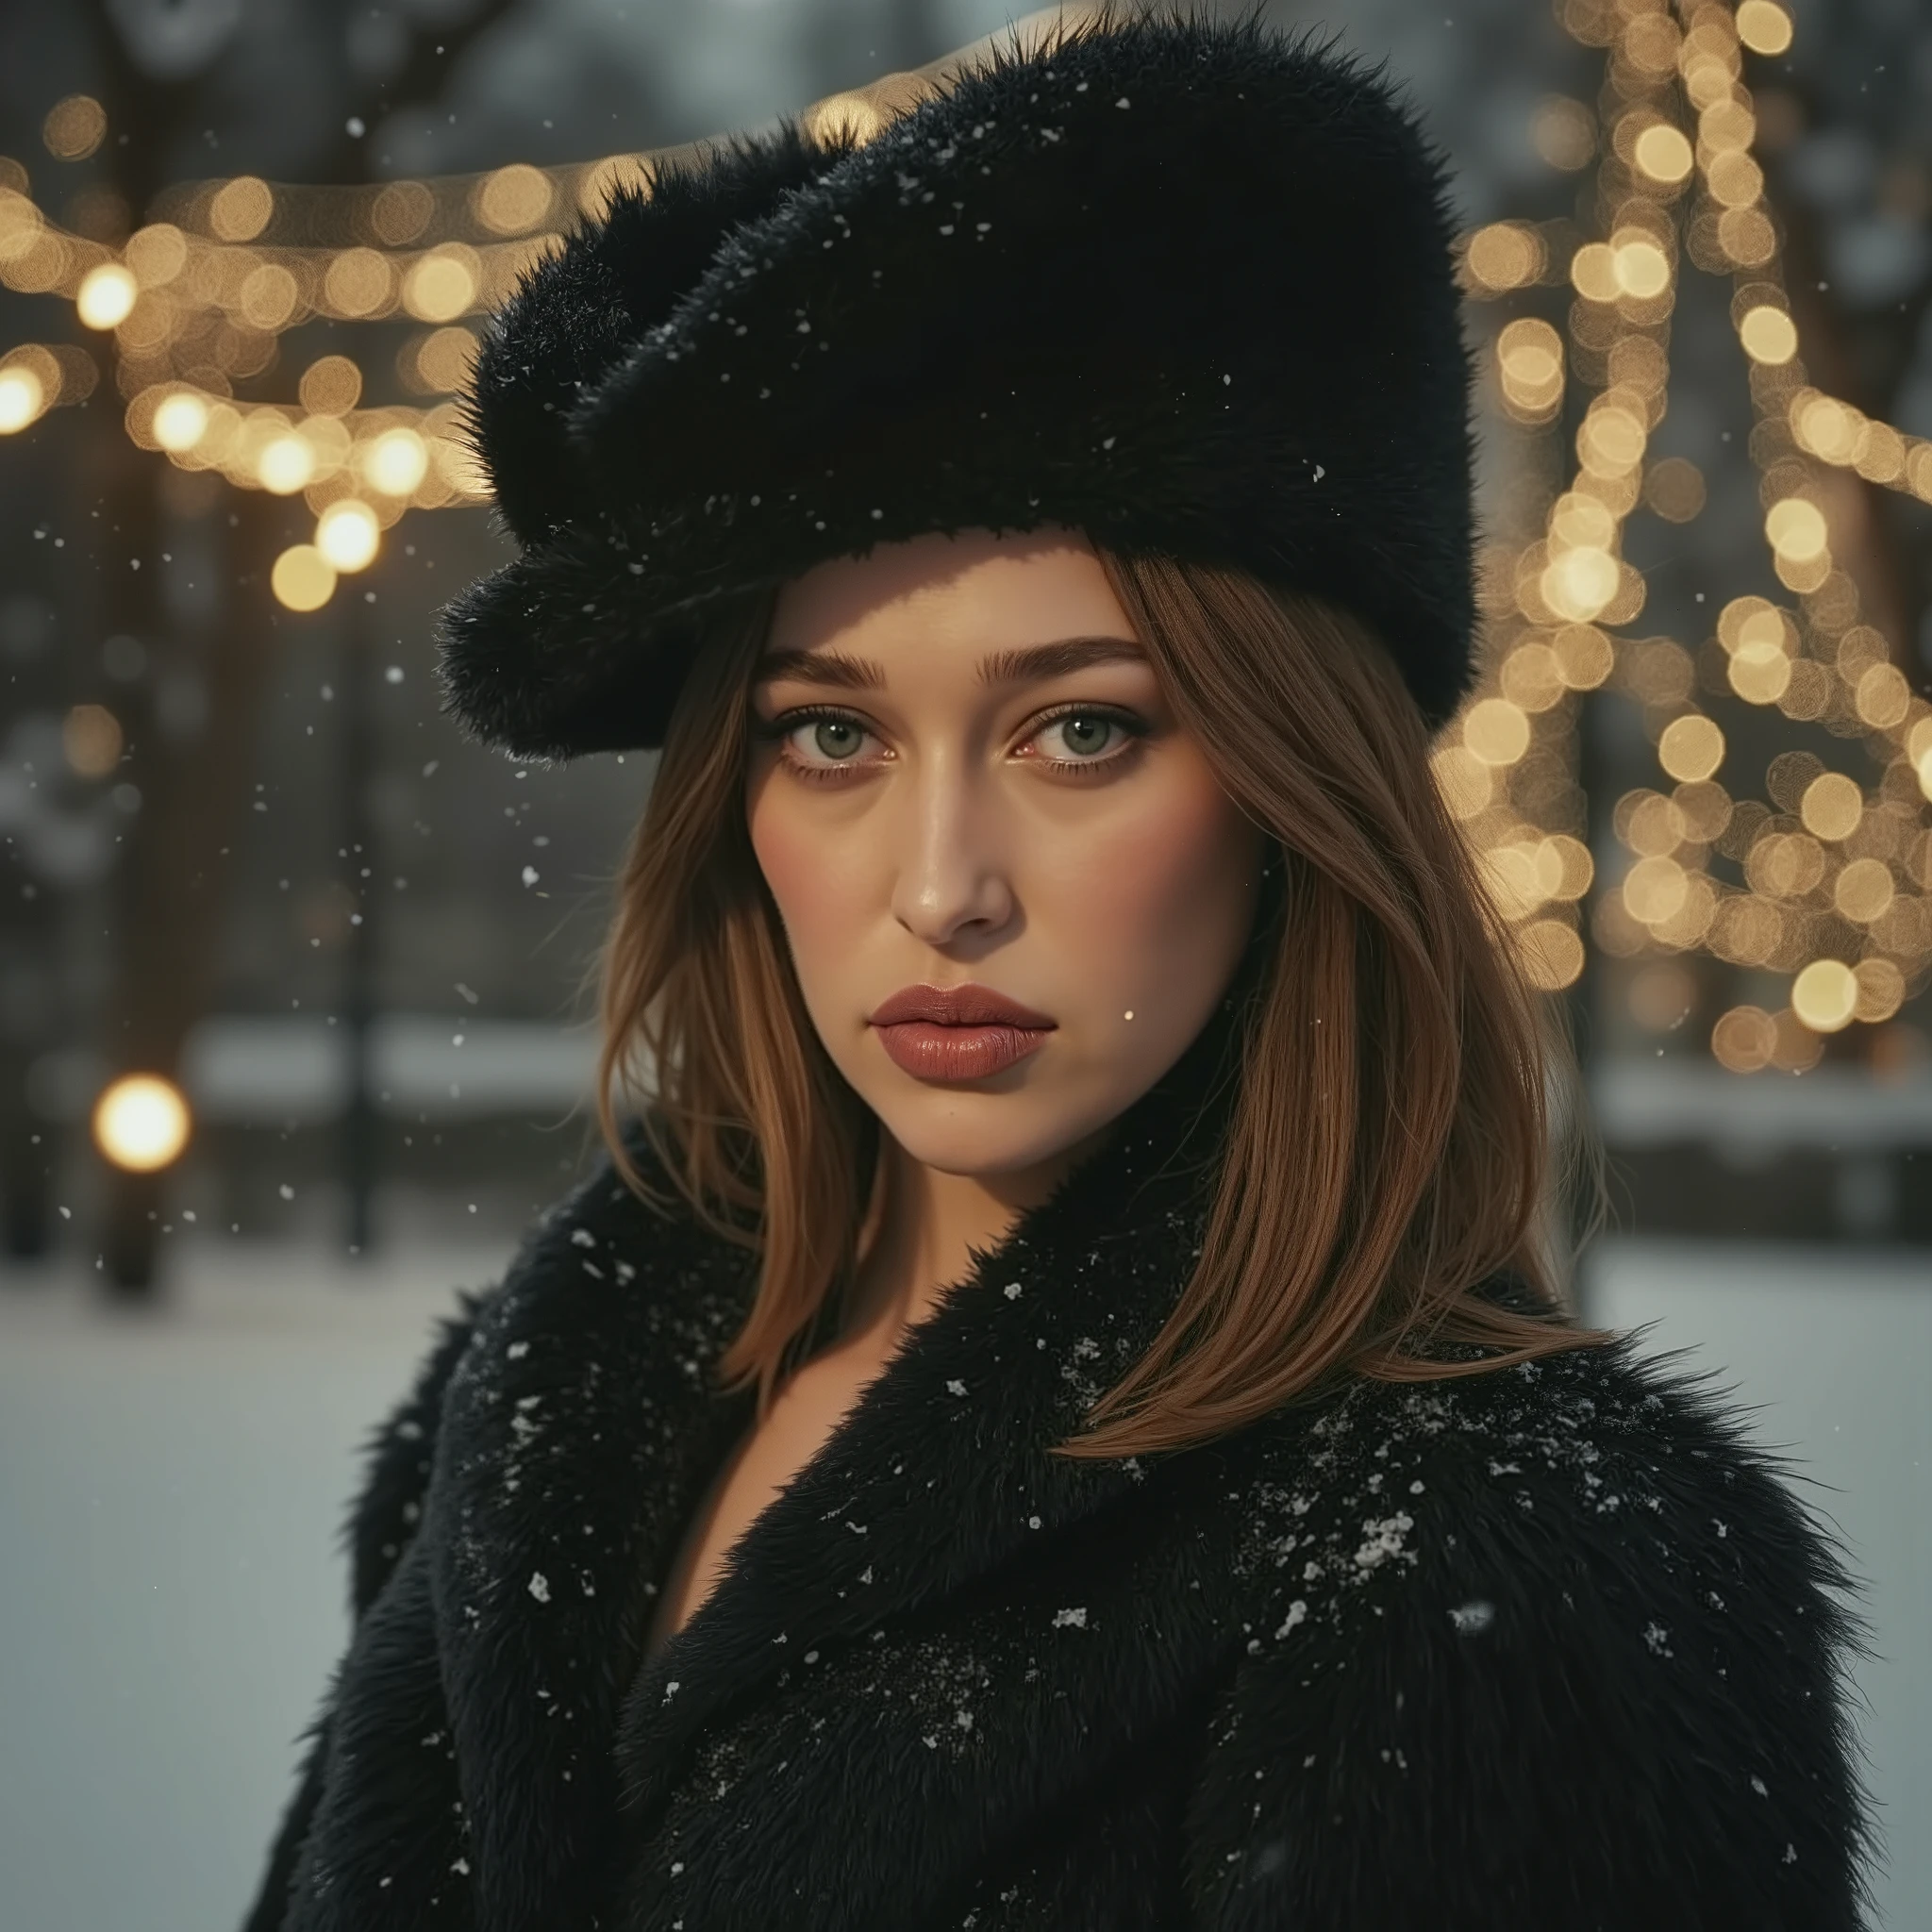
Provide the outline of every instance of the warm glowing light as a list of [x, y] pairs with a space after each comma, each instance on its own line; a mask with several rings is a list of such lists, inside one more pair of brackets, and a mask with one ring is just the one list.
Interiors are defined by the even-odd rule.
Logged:
[[1552, 636], [1551, 646], [1556, 655], [1559, 673], [1567, 688], [1576, 691], [1591, 690], [1603, 686], [1614, 665], [1614, 651], [1607, 634], [1584, 621], [1564, 625]]
[[404, 305], [411, 315], [429, 322], [447, 323], [467, 311], [476, 300], [479, 279], [474, 251], [460, 251], [454, 246], [423, 256], [406, 275], [403, 291]]
[[107, 117], [101, 103], [87, 94], [73, 94], [62, 99], [47, 113], [42, 125], [42, 139], [50, 154], [62, 160], [85, 159], [98, 149], [107, 132]]
[[1470, 239], [1466, 258], [1469, 275], [1478, 288], [1499, 291], [1516, 289], [1533, 282], [1541, 275], [1547, 256], [1541, 237], [1536, 230], [1517, 223], [1500, 222], [1484, 226]]
[[72, 707], [62, 721], [62, 749], [70, 769], [80, 778], [98, 779], [112, 772], [119, 763], [124, 744], [123, 729], [113, 713], [99, 704], [86, 703]]
[[463, 388], [470, 376], [478, 348], [477, 339], [470, 329], [458, 325], [438, 328], [415, 345], [412, 357], [408, 350], [403, 353], [408, 363], [405, 375], [414, 375], [416, 387], [430, 392], [451, 393]]
[[1625, 876], [1623, 887], [1623, 900], [1630, 915], [1647, 926], [1667, 920], [1682, 908], [1689, 893], [1690, 878], [1682, 866], [1666, 856], [1640, 858]]
[[[1721, 217], [1717, 227], [1720, 248], [1735, 264], [1754, 267], [1768, 261], [1776, 249], [1776, 235], [1768, 217], [1757, 208], [1731, 206]], [[1762, 184], [1754, 164], [1745, 161], [1756, 180], [1749, 192], [1754, 196]]]
[[1548, 710], [1561, 701], [1567, 688], [1556, 652], [1545, 642], [1532, 641], [1518, 644], [1504, 660], [1499, 675], [1502, 695], [1527, 712], [1540, 713]]
[[1855, 970], [1857, 991], [1854, 1015], [1857, 1020], [1870, 1024], [1881, 1023], [1891, 1018], [1903, 1003], [1906, 991], [1905, 975], [1892, 960], [1873, 957], [1860, 961]]
[[1645, 129], [1637, 139], [1633, 151], [1637, 166], [1645, 175], [1662, 184], [1673, 185], [1687, 179], [1694, 165], [1694, 152], [1689, 140], [1679, 129], [1667, 124], [1658, 123]]
[[1776, 1030], [1771, 1014], [1755, 1006], [1741, 1006], [1727, 1010], [1715, 1024], [1711, 1038], [1712, 1054], [1725, 1069], [1738, 1073], [1757, 1072], [1770, 1063], [1776, 1042]]
[[1463, 741], [1468, 750], [1484, 764], [1493, 767], [1507, 767], [1519, 761], [1529, 747], [1530, 728], [1528, 718], [1518, 706], [1503, 698], [1490, 698], [1479, 701], [1470, 708], [1463, 721]]
[[214, 195], [208, 209], [210, 233], [223, 242], [239, 242], [255, 240], [267, 226], [274, 212], [274, 194], [268, 184], [256, 176], [242, 175], [226, 182]]
[[1643, 857], [1668, 857], [1683, 843], [1688, 830], [1683, 812], [1674, 800], [1645, 788], [1625, 795], [1619, 803], [1617, 822], [1621, 837], [1631, 849]]
[[1854, 860], [1844, 868], [1834, 883], [1833, 897], [1837, 908], [1849, 921], [1868, 925], [1887, 913], [1894, 900], [1894, 886], [1890, 870], [1882, 860], [1869, 857]]
[[1579, 247], [1572, 258], [1570, 274], [1574, 286], [1588, 299], [1600, 302], [1612, 302], [1623, 291], [1619, 280], [1615, 254], [1607, 243], [1593, 242]]
[[40, 378], [33, 370], [19, 364], [0, 368], [0, 435], [16, 433], [35, 422], [45, 408], [45, 392]]
[[408, 180], [388, 182], [376, 194], [370, 209], [371, 225], [378, 238], [388, 246], [398, 247], [416, 240], [426, 227], [435, 210], [436, 197], [423, 182]]
[[861, 95], [842, 93], [831, 96], [814, 106], [808, 112], [810, 130], [817, 141], [827, 144], [849, 133], [858, 145], [873, 140], [885, 122], [875, 107]]
[[1577, 432], [1576, 446], [1584, 469], [1597, 475], [1618, 475], [1629, 471], [1641, 461], [1648, 437], [1646, 423], [1630, 408], [1600, 400], [1592, 406]]
[[1793, 27], [1790, 15], [1773, 0], [1742, 0], [1736, 12], [1735, 25], [1740, 42], [1755, 53], [1772, 57], [1785, 52], [1792, 42]]
[[1855, 780], [1842, 774], [1825, 773], [1807, 785], [1800, 802], [1800, 816], [1807, 829], [1822, 840], [1841, 841], [1851, 836], [1861, 821], [1865, 810], [1863, 793]]
[[1714, 154], [1707, 168], [1707, 183], [1713, 200], [1724, 206], [1728, 214], [1734, 216], [1756, 212], [1755, 206], [1763, 191], [1762, 170], [1747, 152], [1738, 150]]
[[1767, 541], [1779, 556], [1800, 562], [1808, 562], [1824, 555], [1828, 541], [1827, 525], [1820, 508], [1803, 498], [1790, 497], [1774, 504], [1767, 514], [1764, 525]]
[[1496, 346], [1498, 374], [1507, 405], [1517, 416], [1547, 421], [1561, 401], [1564, 378], [1564, 356], [1562, 340], [1551, 325], [1535, 318], [1523, 318], [1508, 324], [1499, 334]]
[[648, 195], [653, 186], [653, 176], [648, 165], [636, 155], [619, 155], [605, 158], [584, 172], [577, 184], [576, 192], [579, 207], [584, 212], [599, 217], [606, 213], [610, 197], [620, 189]]
[[315, 455], [312, 446], [300, 435], [290, 433], [275, 437], [263, 446], [257, 458], [257, 475], [263, 488], [275, 494], [291, 494], [305, 488], [314, 475]]
[[327, 354], [309, 365], [299, 380], [298, 394], [303, 407], [314, 414], [340, 416], [353, 408], [361, 395], [362, 378], [358, 366], [348, 357]]
[[1745, 858], [1745, 875], [1753, 889], [1774, 898], [1797, 897], [1809, 891], [1824, 880], [1827, 860], [1819, 841], [1804, 833], [1769, 833], [1759, 837]]
[[1854, 459], [1863, 421], [1862, 413], [1837, 399], [1813, 391], [1806, 391], [1793, 401], [1790, 413], [1794, 434], [1802, 446], [1836, 464], [1848, 464]]
[[1903, 720], [1911, 703], [1911, 690], [1902, 673], [1889, 662], [1870, 666], [1859, 677], [1855, 692], [1855, 707], [1862, 722], [1877, 729], [1890, 728]]
[[1561, 553], [1545, 567], [1541, 582], [1541, 592], [1550, 608], [1564, 618], [1585, 624], [1604, 611], [1615, 596], [1621, 579], [1617, 560], [1596, 546], [1583, 546]]
[[1619, 292], [1641, 299], [1650, 299], [1661, 293], [1671, 283], [1671, 267], [1668, 258], [1657, 242], [1643, 239], [1624, 242], [1614, 247], [1614, 272]]
[[1892, 484], [1904, 477], [1907, 467], [1908, 450], [1905, 439], [1889, 425], [1874, 421], [1868, 423], [1855, 453], [1854, 461], [1859, 474], [1872, 481]]
[[116, 1079], [100, 1094], [93, 1108], [92, 1125], [96, 1147], [108, 1161], [125, 1170], [145, 1174], [165, 1168], [180, 1155], [189, 1138], [191, 1116], [186, 1099], [173, 1082], [154, 1074], [134, 1074]]
[[539, 169], [525, 163], [513, 163], [487, 175], [475, 191], [475, 205], [478, 219], [493, 232], [508, 235], [520, 233], [537, 226], [549, 211], [553, 198], [552, 183]]
[[1855, 1016], [1858, 988], [1854, 970], [1840, 960], [1826, 958], [1812, 961], [1798, 974], [1791, 988], [1792, 1010], [1806, 1026], [1818, 1033], [1835, 1032], [1849, 1024]]
[[1607, 550], [1614, 538], [1617, 522], [1607, 507], [1593, 496], [1574, 490], [1557, 497], [1547, 518], [1552, 538], [1566, 548], [1591, 547]]
[[380, 545], [380, 526], [374, 509], [357, 499], [347, 499], [329, 506], [318, 521], [315, 546], [325, 560], [336, 571], [346, 574], [361, 571], [374, 561]]
[[139, 290], [134, 275], [119, 263], [101, 263], [88, 273], [82, 281], [75, 299], [78, 317], [86, 326], [99, 330], [110, 329], [125, 320], [132, 309]]
[[1759, 305], [1749, 309], [1739, 322], [1738, 334], [1746, 353], [1757, 363], [1774, 366], [1789, 362], [1797, 352], [1798, 341], [1795, 325], [1788, 312], [1769, 305]]
[[1709, 778], [1723, 763], [1726, 745], [1721, 728], [1710, 719], [1696, 713], [1675, 719], [1661, 734], [1658, 745], [1659, 763], [1674, 778], [1684, 781], [1699, 781]]
[[152, 426], [155, 439], [162, 450], [177, 453], [192, 448], [206, 432], [209, 420], [208, 407], [201, 397], [190, 392], [178, 391], [162, 399], [156, 409]]
[[308, 612], [327, 604], [336, 588], [337, 571], [313, 544], [296, 544], [282, 552], [272, 568], [271, 588], [278, 602], [291, 610]]
[[256, 329], [272, 334], [285, 327], [294, 315], [300, 297], [299, 286], [290, 269], [271, 261], [252, 271], [242, 283], [237, 302], [242, 318]]
[[324, 294], [336, 313], [356, 319], [375, 314], [390, 301], [392, 291], [391, 272], [384, 257], [373, 249], [358, 247], [342, 251], [331, 261], [324, 278]]
[[423, 437], [411, 429], [398, 428], [384, 432], [369, 446], [364, 458], [364, 474], [371, 486], [387, 496], [408, 496], [423, 482], [428, 464], [428, 451]]
[[127, 265], [143, 289], [163, 285], [175, 279], [188, 260], [188, 244], [182, 230], [169, 223], [157, 223], [143, 227], [131, 236], [123, 253]]
[[1551, 878], [1547, 897], [1566, 901], [1579, 900], [1589, 889], [1593, 877], [1594, 862], [1589, 847], [1580, 841], [1566, 834], [1557, 834], [1539, 842], [1539, 871]]

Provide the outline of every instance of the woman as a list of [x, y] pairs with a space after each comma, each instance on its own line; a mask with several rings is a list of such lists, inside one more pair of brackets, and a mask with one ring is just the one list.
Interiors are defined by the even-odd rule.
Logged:
[[1848, 1927], [1861, 1924], [1868, 1823], [1852, 1758], [1842, 1675], [1855, 1627], [1837, 1552], [1724, 1410], [1563, 1311], [1541, 1234], [1549, 1047], [1427, 768], [1427, 739], [1470, 684], [1470, 430], [1441, 168], [1404, 108], [1351, 61], [1258, 27], [1108, 17], [968, 68], [868, 142], [788, 128], [627, 195], [527, 279], [484, 347], [473, 419], [520, 558], [458, 604], [444, 643], [449, 701], [468, 728], [523, 757], [662, 746], [604, 961], [605, 1072], [649, 1074], [639, 1118], [603, 1111], [609, 1158], [533, 1233], [498, 1289], [465, 1302], [375, 1447], [354, 1523], [356, 1628], [250, 1924], [264, 1930], [682, 1928]]

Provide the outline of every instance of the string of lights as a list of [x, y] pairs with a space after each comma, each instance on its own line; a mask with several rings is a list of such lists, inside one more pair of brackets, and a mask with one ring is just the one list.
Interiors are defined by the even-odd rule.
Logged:
[[[1497, 221], [1464, 239], [1463, 286], [1482, 302], [1558, 287], [1572, 291], [1565, 330], [1527, 314], [1498, 326], [1488, 359], [1501, 412], [1523, 432], [1527, 472], [1563, 475], [1529, 541], [1488, 545], [1480, 576], [1489, 640], [1483, 681], [1434, 755], [1434, 769], [1539, 987], [1557, 992], [1579, 978], [1589, 943], [1623, 958], [1700, 953], [1790, 980], [1784, 1006], [1737, 1005], [1716, 1021], [1710, 1051], [1734, 1072], [1814, 1065], [1827, 1032], [1890, 1019], [1932, 974], [1932, 708], [1908, 687], [1834, 555], [1825, 472], [1843, 471], [1932, 503], [1932, 447], [1818, 390], [1806, 373], [1755, 144], [1757, 120], [1740, 57], [1784, 51], [1792, 22], [1774, 0], [1562, 0], [1561, 24], [1607, 61], [1599, 104], [1546, 103], [1535, 133], [1548, 160], [1592, 175], [1590, 224]], [[317, 526], [275, 559], [272, 588], [289, 608], [320, 609], [408, 510], [480, 505], [489, 492], [460, 438], [456, 402], [477, 347], [469, 320], [494, 308], [578, 213], [596, 214], [621, 181], [643, 189], [690, 147], [544, 169], [519, 162], [483, 174], [351, 188], [277, 186], [250, 175], [178, 186], [118, 249], [58, 225], [33, 199], [25, 168], [0, 158], [0, 284], [71, 300], [84, 328], [111, 335], [127, 436], [183, 469], [215, 472], [234, 487], [304, 497]], [[1726, 601], [1701, 648], [1634, 632], [1647, 587], [1621, 552], [1624, 521], [1641, 507], [1680, 524], [1703, 510], [1705, 479], [1683, 458], [1644, 461], [1671, 386], [1671, 322], [1683, 259], [1733, 282], [1730, 315], [1750, 378], [1765, 542], [1790, 606], [1746, 594]], [[1627, 860], [1613, 889], [1597, 891], [1575, 741], [1582, 695], [1607, 686], [1638, 701], [1660, 773], [1616, 801], [1611, 828]], [[291, 404], [239, 401], [233, 389], [275, 363], [281, 337], [312, 319], [349, 325], [417, 322], [394, 356], [397, 381], [421, 403], [363, 407], [364, 364], [332, 352], [306, 367]], [[1869, 786], [1796, 748], [1772, 758], [1757, 799], [1723, 781], [1738, 761], [1710, 702], [1761, 708], [1863, 744], [1879, 772]], [[98, 385], [94, 357], [72, 345], [25, 343], [0, 356], [0, 433], [16, 432]], [[924, 86], [930, 69], [818, 103], [807, 120], [869, 136]], [[74, 95], [46, 117], [46, 145], [65, 159], [91, 154], [107, 131], [98, 104]], [[1592, 391], [1571, 453], [1554, 447], [1571, 381]]]
[[[1491, 649], [1485, 680], [1435, 758], [1443, 791], [1479, 852], [1536, 983], [1558, 991], [1582, 974], [1592, 865], [1575, 778], [1578, 696], [1605, 685], [1638, 701], [1660, 776], [1617, 799], [1611, 829], [1627, 860], [1619, 881], [1595, 896], [1587, 939], [1622, 958], [1704, 954], [1789, 979], [1784, 1006], [1735, 1005], [1715, 1021], [1709, 1049], [1731, 1071], [1805, 1070], [1822, 1058], [1824, 1034], [1891, 1018], [1932, 973], [1932, 708], [1912, 691], [1878, 630], [1858, 622], [1858, 587], [1833, 560], [1831, 504], [1819, 466], [1839, 468], [1932, 503], [1932, 448], [1824, 393], [1807, 381], [1754, 143], [1757, 124], [1740, 54], [1784, 52], [1792, 22], [1774, 1], [1564, 0], [1562, 25], [1607, 58], [1597, 115], [1579, 103], [1556, 103], [1538, 139], [1558, 166], [1595, 155], [1595, 236], [1578, 242], [1571, 224], [1494, 223], [1468, 238], [1464, 285], [1480, 299], [1566, 282], [1574, 291], [1566, 335], [1530, 315], [1497, 329], [1491, 365], [1503, 411], [1532, 437], [1553, 438], [1570, 373], [1594, 390], [1575, 439], [1575, 463], [1533, 541], [1491, 547], [1483, 575]], [[1642, 461], [1670, 384], [1670, 322], [1682, 259], [1733, 283], [1729, 315], [1744, 358], [1757, 421], [1751, 438], [1772, 567], [1793, 604], [1745, 594], [1725, 602], [1700, 650], [1629, 630], [1644, 608], [1644, 580], [1622, 557], [1623, 523], [1640, 505], [1681, 524], [1703, 509], [1704, 478], [1685, 460]], [[1779, 751], [1763, 776], [1766, 803], [1725, 786], [1738, 762], [1712, 703], [1775, 708], [1789, 720], [1862, 741], [1879, 774], [1869, 787], [1804, 748]], [[1714, 857], [1739, 868], [1735, 883], [1712, 868]]]

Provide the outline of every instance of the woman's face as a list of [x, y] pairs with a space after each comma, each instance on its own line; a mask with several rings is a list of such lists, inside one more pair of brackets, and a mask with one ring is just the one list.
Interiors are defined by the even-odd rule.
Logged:
[[[1180, 727], [1091, 547], [1074, 534], [929, 536], [820, 565], [783, 588], [756, 681], [747, 806], [752, 843], [783, 923], [805, 1003], [832, 1061], [910, 1157], [945, 1173], [993, 1175], [1075, 1155], [1171, 1067], [1204, 1026], [1234, 974], [1253, 924], [1265, 839], [1219, 786], [1196, 741]], [[873, 1017], [893, 993], [921, 987], [992, 989], [1051, 1027], [882, 1027]]]

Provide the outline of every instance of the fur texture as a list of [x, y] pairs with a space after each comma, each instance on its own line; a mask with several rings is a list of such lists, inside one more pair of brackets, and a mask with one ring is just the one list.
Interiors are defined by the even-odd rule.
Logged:
[[657, 1659], [639, 1669], [652, 1602], [703, 1491], [750, 1419], [752, 1396], [709, 1393], [708, 1374], [750, 1306], [752, 1258], [680, 1216], [657, 1217], [602, 1168], [536, 1228], [499, 1288], [461, 1307], [378, 1443], [354, 1524], [356, 1627], [251, 1919], [249, 1932], [1260, 1932], [1287, 1926], [1365, 1931], [1850, 1932], [1865, 1924], [1870, 1821], [1854, 1765], [1843, 1675], [1859, 1628], [1839, 1552], [1774, 1464], [1704, 1390], [1616, 1344], [1468, 1378], [1409, 1387], [1352, 1380], [1195, 1451], [1093, 1464], [1047, 1455], [1163, 1324], [1199, 1248], [1215, 1114], [1194, 1048], [1093, 1157], [954, 1287], [822, 1451], [734, 1546], [728, 1578]]
[[796, 125], [720, 146], [707, 163], [625, 194], [531, 273], [487, 333], [469, 402], [472, 435], [522, 557], [464, 593], [444, 615], [442, 676], [448, 707], [471, 733], [528, 758], [659, 744], [689, 658], [693, 616], [716, 599], [776, 583], [828, 558], [943, 528], [1074, 526], [1116, 548], [1229, 565], [1337, 599], [1378, 628], [1431, 724], [1446, 719], [1469, 686], [1473, 623], [1471, 365], [1460, 329], [1446, 165], [1394, 87], [1353, 57], [1262, 25], [1152, 17], [1074, 27], [1035, 51], [999, 53], [856, 149], [842, 134], [823, 144]]

